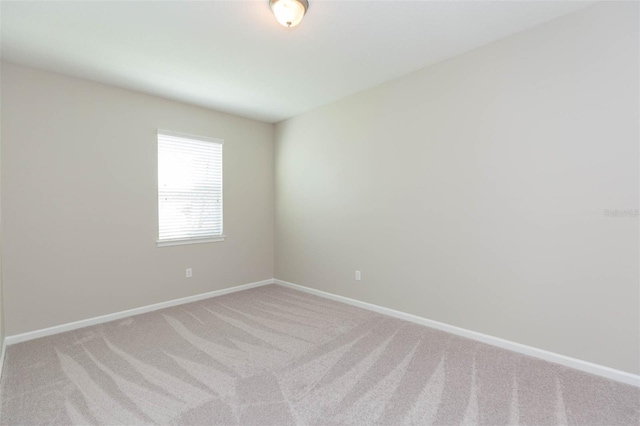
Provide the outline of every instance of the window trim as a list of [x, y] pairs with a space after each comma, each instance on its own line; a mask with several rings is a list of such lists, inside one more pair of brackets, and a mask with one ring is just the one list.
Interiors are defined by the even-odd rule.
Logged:
[[[157, 247], [166, 247], [184, 245], [218, 242], [224, 242], [226, 237], [224, 233], [224, 220], [222, 223], [222, 231], [221, 235], [216, 235], [201, 237], [192, 237], [169, 239], [160, 240], [158, 235], [156, 242]], [[178, 137], [219, 144], [223, 147], [225, 143], [223, 139], [172, 131], [158, 128], [156, 134], [156, 156], [157, 158], [158, 143], [158, 139], [160, 135]], [[160, 221], [159, 215], [160, 207], [158, 202], [156, 209], [157, 209], [157, 226], [158, 231], [160, 226], [159, 219]], [[156, 191], [159, 192], [158, 167], [156, 167]], [[224, 217], [224, 200], [223, 202], [223, 209], [221, 213], [222, 217]], [[224, 183], [224, 175], [222, 178]]]
[[211, 237], [189, 238], [185, 238], [166, 240], [156, 240], [157, 247], [165, 247], [182, 245], [199, 244], [204, 243], [221, 242], [225, 241], [226, 235], [219, 235], [221, 236]]

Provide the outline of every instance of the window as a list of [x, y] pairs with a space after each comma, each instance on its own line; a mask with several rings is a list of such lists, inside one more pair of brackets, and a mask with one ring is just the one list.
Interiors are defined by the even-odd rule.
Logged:
[[220, 241], [224, 240], [223, 229], [222, 140], [174, 133], [158, 129], [158, 208], [159, 230], [158, 246], [163, 246]]

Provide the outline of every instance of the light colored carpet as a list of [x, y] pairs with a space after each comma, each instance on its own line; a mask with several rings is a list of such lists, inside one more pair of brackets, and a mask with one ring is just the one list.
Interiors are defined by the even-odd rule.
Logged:
[[288, 425], [378, 424], [395, 425], [523, 424], [638, 425], [640, 421], [640, 389], [406, 322], [278, 286], [271, 285], [9, 346], [1, 387], [1, 424], [199, 424]]

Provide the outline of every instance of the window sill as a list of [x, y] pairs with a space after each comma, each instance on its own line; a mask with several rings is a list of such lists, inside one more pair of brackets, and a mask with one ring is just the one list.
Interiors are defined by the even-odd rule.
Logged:
[[217, 242], [223, 242], [227, 236], [222, 235], [220, 236], [201, 238], [195, 238], [181, 239], [167, 240], [157, 241], [157, 247], [164, 247], [182, 245], [197, 244]]

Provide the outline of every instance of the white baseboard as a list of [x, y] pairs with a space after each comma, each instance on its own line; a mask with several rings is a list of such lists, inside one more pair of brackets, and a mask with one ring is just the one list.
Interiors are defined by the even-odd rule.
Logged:
[[496, 337], [410, 314], [361, 301], [284, 281], [275, 278], [275, 284], [309, 293], [318, 296], [408, 321], [460, 336], [547, 361], [631, 385], [640, 387], [640, 376], [619, 370], [582, 360]]
[[5, 357], [6, 349], [7, 341], [6, 343], [6, 338], [3, 338], [2, 341], [0, 356], [0, 379], [1, 381], [3, 370]]
[[[184, 304], [218, 296], [262, 286], [275, 283], [273, 279], [260, 281], [246, 284], [186, 297], [123, 311], [82, 320], [24, 333], [8, 336], [6, 336], [5, 341], [6, 345], [10, 345], [38, 338], [61, 333], [85, 327], [112, 321], [157, 310]], [[2, 355], [4, 356], [4, 345]]]

